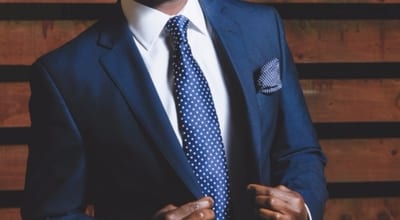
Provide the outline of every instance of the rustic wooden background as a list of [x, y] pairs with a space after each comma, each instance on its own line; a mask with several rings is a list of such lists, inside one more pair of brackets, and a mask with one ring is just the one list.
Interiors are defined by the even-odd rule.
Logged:
[[[251, 0], [263, 4], [273, 4], [284, 18], [287, 34], [287, 38], [300, 73], [302, 87], [324, 150], [329, 160], [326, 172], [329, 184], [330, 199], [326, 207], [325, 220], [389, 220], [400, 219], [400, 0]], [[30, 90], [28, 84], [29, 75], [27, 71], [28, 66], [39, 56], [71, 39], [99, 18], [115, 0], [0, 0], [0, 220], [19, 220], [19, 206], [24, 185], [24, 178], [27, 154], [27, 144], [30, 122], [27, 109]]]

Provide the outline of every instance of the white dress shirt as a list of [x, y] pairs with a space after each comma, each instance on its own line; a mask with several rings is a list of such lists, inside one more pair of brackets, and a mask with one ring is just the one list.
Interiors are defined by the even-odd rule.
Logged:
[[[176, 107], [173, 95], [172, 77], [168, 72], [169, 59], [170, 54], [166, 40], [166, 34], [164, 27], [168, 20], [173, 17], [160, 11], [146, 6], [131, 0], [122, 0], [121, 3], [123, 11], [128, 21], [133, 34], [133, 38], [142, 56], [166, 113], [178, 139], [182, 143], [181, 135], [179, 131]], [[209, 84], [221, 130], [222, 137], [226, 153], [229, 148], [229, 102], [229, 98], [222, 71], [204, 16], [198, 1], [196, 0], [189, 0], [181, 11], [176, 15], [183, 15], [190, 20], [188, 28], [188, 39], [193, 55], [203, 72]]]

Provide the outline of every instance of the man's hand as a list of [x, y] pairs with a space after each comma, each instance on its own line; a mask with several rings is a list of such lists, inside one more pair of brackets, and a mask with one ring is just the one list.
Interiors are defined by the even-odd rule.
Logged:
[[157, 212], [153, 218], [153, 220], [211, 220], [215, 218], [215, 214], [212, 209], [214, 201], [209, 197], [205, 197], [201, 199], [193, 202], [191, 202], [183, 205], [179, 207], [172, 205], [171, 204], [166, 206]]
[[249, 191], [254, 197], [255, 206], [256, 210], [256, 214], [263, 219], [274, 220], [306, 220], [308, 219], [304, 201], [300, 194], [291, 190], [286, 187], [281, 185], [276, 187], [269, 187], [255, 184], [251, 184], [247, 186]]

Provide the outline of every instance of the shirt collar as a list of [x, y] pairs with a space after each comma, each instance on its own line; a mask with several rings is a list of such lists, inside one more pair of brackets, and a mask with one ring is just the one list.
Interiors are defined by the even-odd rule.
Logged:
[[[148, 51], [163, 31], [165, 25], [170, 18], [173, 17], [158, 10], [148, 7], [133, 0], [122, 0], [121, 4], [123, 12], [129, 24], [131, 30], [136, 40]], [[187, 0], [187, 3], [181, 11], [176, 14], [179, 15], [183, 15], [190, 20], [189, 27], [190, 28], [203, 34], [207, 35], [208, 33], [206, 24], [202, 10], [198, 0]]]

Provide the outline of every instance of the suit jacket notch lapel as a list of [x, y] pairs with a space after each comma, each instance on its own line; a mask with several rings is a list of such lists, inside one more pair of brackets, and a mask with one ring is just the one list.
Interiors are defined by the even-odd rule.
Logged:
[[148, 72], [137, 48], [133, 40], [127, 24], [123, 22], [124, 27], [117, 31], [112, 28], [105, 32], [101, 33], [99, 40], [99, 44], [110, 49], [100, 58], [100, 62], [111, 79], [119, 90], [126, 101], [135, 117], [145, 130], [148, 135], [167, 160], [171, 166], [196, 198], [201, 196], [201, 191], [199, 186], [183, 152], [161, 103]]

